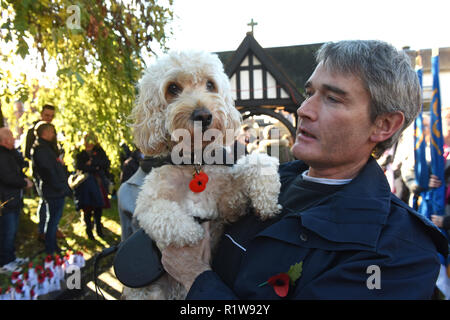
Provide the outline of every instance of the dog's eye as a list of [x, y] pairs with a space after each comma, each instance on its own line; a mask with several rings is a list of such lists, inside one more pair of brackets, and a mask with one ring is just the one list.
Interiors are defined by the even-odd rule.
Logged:
[[181, 93], [182, 89], [175, 83], [170, 83], [168, 87], [167, 88], [168, 93], [174, 96], [179, 95]]
[[206, 89], [211, 92], [215, 91], [216, 88], [215, 87], [214, 83], [212, 81], [208, 80], [206, 84]]

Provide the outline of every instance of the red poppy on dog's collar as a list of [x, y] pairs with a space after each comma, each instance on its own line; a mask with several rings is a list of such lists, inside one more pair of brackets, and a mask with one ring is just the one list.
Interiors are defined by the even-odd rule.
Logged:
[[207, 174], [202, 171], [197, 172], [199, 173], [195, 172], [193, 175], [193, 179], [189, 182], [189, 187], [192, 192], [198, 193], [204, 191], [206, 187], [206, 185], [209, 179]]
[[296, 281], [300, 278], [302, 271], [302, 267], [302, 261], [291, 266], [288, 272], [283, 272], [271, 277], [266, 281], [257, 286], [261, 287], [267, 284], [271, 285], [278, 296], [282, 297], [286, 297], [288, 293], [290, 284], [294, 285]]
[[192, 192], [198, 193], [204, 191], [206, 187], [206, 185], [209, 179], [207, 174], [201, 170], [201, 164], [195, 164], [194, 167], [195, 170], [193, 174], [193, 179], [189, 182], [189, 187]]

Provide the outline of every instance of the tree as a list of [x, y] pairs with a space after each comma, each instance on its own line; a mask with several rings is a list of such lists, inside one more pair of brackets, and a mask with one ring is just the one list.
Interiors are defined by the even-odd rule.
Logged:
[[[132, 143], [131, 131], [127, 123], [127, 118], [133, 106], [136, 92], [135, 86], [145, 65], [143, 56], [154, 54], [152, 47], [157, 46], [166, 49], [165, 42], [170, 33], [168, 23], [173, 19], [172, 0], [167, 0], [163, 7], [158, 1], [143, 1], [137, 0], [123, 1], [61, 0], [57, 1], [41, 0], [24, 0], [20, 1], [0, 0], [2, 9], [1, 40], [3, 44], [13, 43], [16, 55], [26, 58], [34, 53], [42, 71], [46, 70], [51, 63], [56, 64], [56, 86], [52, 88], [43, 87], [41, 83], [34, 81], [25, 74], [13, 79], [3, 67], [0, 68], [0, 95], [5, 115], [9, 120], [11, 113], [10, 102], [17, 99], [31, 105], [20, 124], [30, 123], [37, 114], [32, 112], [40, 109], [43, 104], [48, 103], [57, 106], [56, 128], [64, 134], [63, 146], [66, 152], [66, 162], [70, 164], [76, 147], [81, 140], [83, 132], [93, 131], [110, 157], [114, 167], [118, 167], [118, 156], [121, 142]], [[4, 53], [2, 48], [3, 61], [12, 63], [11, 56]]]

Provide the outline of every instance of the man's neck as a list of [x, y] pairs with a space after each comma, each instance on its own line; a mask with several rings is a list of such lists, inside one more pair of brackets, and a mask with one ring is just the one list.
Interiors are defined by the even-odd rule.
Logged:
[[369, 158], [363, 159], [357, 163], [353, 163], [340, 166], [330, 167], [310, 166], [308, 176], [317, 178], [334, 179], [351, 179], [355, 178], [367, 162]]

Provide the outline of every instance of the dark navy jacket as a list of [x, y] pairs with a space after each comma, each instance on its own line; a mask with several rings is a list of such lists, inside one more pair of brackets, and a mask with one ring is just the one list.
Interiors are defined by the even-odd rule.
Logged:
[[22, 190], [26, 185], [25, 176], [22, 171], [25, 164], [18, 151], [14, 149], [10, 150], [0, 145], [0, 203], [4, 203], [7, 202], [1, 210], [4, 212], [19, 212], [23, 204], [22, 197]]
[[[282, 218], [266, 227], [255, 218], [248, 216], [227, 228], [214, 258], [213, 271], [207, 271], [198, 276], [188, 294], [187, 299], [280, 299], [270, 285], [258, 286], [270, 277], [289, 270], [290, 266], [303, 261], [303, 270], [301, 276], [290, 288], [286, 299], [431, 299], [440, 267], [438, 251], [446, 257], [448, 253], [448, 244], [446, 239], [434, 225], [422, 217], [392, 194], [383, 172], [374, 159], [370, 159], [359, 175], [337, 192], [324, 198], [319, 204], [299, 212], [292, 210], [285, 212]], [[280, 166], [282, 190], [308, 167], [300, 160]], [[369, 278], [375, 274], [373, 266], [379, 267], [380, 290], [367, 285], [376, 283]]]
[[50, 199], [63, 198], [72, 194], [67, 182], [67, 175], [65, 167], [57, 160], [58, 154], [54, 144], [39, 137], [33, 148], [33, 153], [32, 157], [33, 161], [33, 169], [37, 174], [39, 178], [39, 187], [42, 191], [45, 199]]

